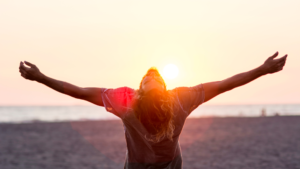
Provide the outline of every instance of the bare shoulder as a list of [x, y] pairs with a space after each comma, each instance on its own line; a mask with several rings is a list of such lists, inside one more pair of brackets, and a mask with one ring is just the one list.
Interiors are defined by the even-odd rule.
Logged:
[[213, 98], [221, 93], [220, 90], [220, 81], [216, 81], [212, 82], [204, 83], [202, 84], [205, 92], [205, 98], [204, 102], [205, 102]]
[[87, 88], [82, 88], [81, 97], [81, 99], [88, 101], [92, 103], [100, 106], [104, 106], [103, 103], [102, 98], [102, 94], [105, 89], [105, 88], [89, 87], [85, 87]]
[[120, 99], [131, 98], [134, 96], [135, 92], [135, 90], [131, 88], [127, 87], [111, 88], [102, 88], [92, 87], [88, 87], [86, 88], [82, 88], [82, 99], [88, 101], [92, 103], [100, 106], [104, 106], [103, 102], [103, 98], [105, 94], [106, 96], [104, 97], [109, 97], [112, 99]]

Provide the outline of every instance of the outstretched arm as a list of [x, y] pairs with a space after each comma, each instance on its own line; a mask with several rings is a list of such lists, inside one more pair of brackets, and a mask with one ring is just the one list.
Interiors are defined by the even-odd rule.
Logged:
[[[84, 100], [88, 101], [97, 105], [103, 106], [103, 102], [102, 101], [100, 88], [84, 88], [76, 86], [66, 82], [61, 81], [48, 77], [42, 73], [40, 71], [37, 66], [31, 63], [24, 61], [26, 62], [20, 62], [19, 71], [20, 72], [22, 77], [29, 80], [36, 81], [45, 85], [59, 92], [70, 96], [75, 98]], [[25, 63], [26, 65], [30, 67], [25, 67], [24, 63]]]
[[205, 92], [205, 102], [222, 93], [231, 90], [235, 88], [246, 84], [256, 79], [261, 76], [281, 71], [282, 70], [284, 66], [286, 61], [287, 55], [277, 59], [274, 59], [278, 56], [278, 52], [276, 52], [273, 56], [269, 57], [262, 65], [254, 69], [247, 72], [241, 73], [221, 81], [217, 81], [213, 82], [205, 83], [203, 85]]

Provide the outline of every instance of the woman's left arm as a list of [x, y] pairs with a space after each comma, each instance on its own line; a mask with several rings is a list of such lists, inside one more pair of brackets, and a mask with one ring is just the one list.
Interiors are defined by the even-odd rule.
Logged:
[[[40, 71], [37, 66], [29, 62], [24, 61], [26, 62], [20, 62], [19, 70], [21, 74], [21, 76], [28, 80], [36, 81], [47, 86], [52, 89], [63, 94], [68, 95], [75, 98], [85, 100], [97, 105], [102, 106], [103, 106], [102, 98], [101, 93], [102, 88], [92, 87], [80, 87], [67, 82], [61, 81], [47, 76], [40, 72]], [[24, 63], [28, 66], [30, 67], [25, 67]]]

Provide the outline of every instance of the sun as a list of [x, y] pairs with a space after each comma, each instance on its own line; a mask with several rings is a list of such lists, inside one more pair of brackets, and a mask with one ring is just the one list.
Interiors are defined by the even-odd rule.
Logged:
[[177, 77], [179, 71], [176, 65], [172, 64], [169, 64], [165, 66], [163, 70], [163, 76], [169, 79], [173, 79]]

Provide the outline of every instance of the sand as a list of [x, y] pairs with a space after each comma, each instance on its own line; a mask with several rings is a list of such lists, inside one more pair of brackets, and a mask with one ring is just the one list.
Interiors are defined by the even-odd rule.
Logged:
[[[248, 118], [210, 118], [188, 119], [182, 132], [180, 139], [183, 158], [183, 168], [188, 169], [288, 169], [300, 169], [300, 116], [288, 117], [270, 117]], [[91, 169], [112, 169], [123, 168], [126, 146], [123, 127], [121, 121], [117, 120], [111, 120], [109, 121], [91, 121], [69, 122], [15, 124], [0, 124], [0, 169]]]

